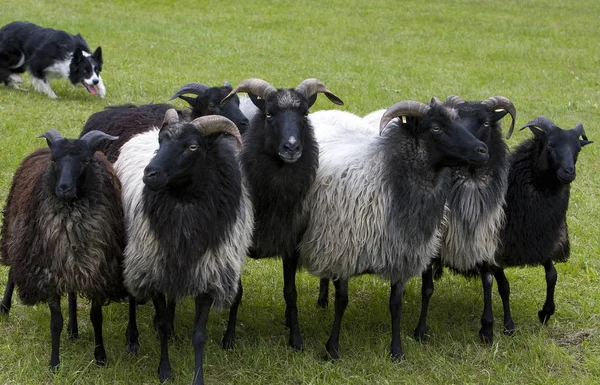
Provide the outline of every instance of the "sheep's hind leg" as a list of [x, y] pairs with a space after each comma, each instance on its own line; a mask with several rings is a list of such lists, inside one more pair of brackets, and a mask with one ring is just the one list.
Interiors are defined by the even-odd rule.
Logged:
[[0, 304], [0, 314], [4, 314], [8, 315], [10, 311], [12, 303], [12, 297], [14, 290], [15, 285], [12, 276], [12, 269], [13, 268], [9, 269], [6, 287], [2, 301]]
[[390, 350], [391, 352], [391, 357], [393, 361], [398, 361], [403, 359], [404, 357], [402, 350], [400, 332], [401, 327], [402, 305], [402, 299], [404, 291], [404, 283], [391, 284], [389, 304], [392, 328], [392, 337]]
[[547, 287], [546, 299], [542, 309], [538, 313], [538, 318], [542, 324], [546, 324], [555, 311], [555, 307], [554, 298], [555, 288], [557, 280], [557, 272], [551, 260], [544, 263], [544, 264]]
[[78, 333], [77, 310], [77, 300], [76, 293], [72, 292], [68, 292], [68, 317], [67, 334], [69, 338], [73, 340], [78, 339]]
[[480, 339], [485, 343], [489, 344], [493, 344], [493, 325], [494, 321], [492, 303], [492, 295], [493, 277], [488, 268], [481, 268], [481, 276], [484, 298], [484, 308], [481, 320], [481, 328], [479, 332]]
[[426, 271], [422, 275], [422, 285], [421, 292], [422, 296], [421, 311], [420, 316], [417, 327], [415, 329], [413, 334], [415, 339], [422, 341], [426, 340], [427, 332], [427, 327], [426, 323], [428, 312], [429, 303], [434, 291], [433, 274], [433, 269], [431, 265], [429, 265]]
[[168, 319], [165, 295], [161, 293], [157, 293], [152, 297], [156, 315], [156, 323], [160, 340], [161, 354], [158, 370], [159, 378], [161, 383], [171, 379], [171, 367], [168, 352]]
[[297, 297], [296, 285], [295, 281], [298, 259], [298, 254], [294, 253], [292, 256], [284, 255], [283, 258], [284, 284], [284, 296], [286, 304], [286, 309], [285, 313], [286, 325], [290, 329], [289, 342], [288, 340], [289, 346], [296, 350], [301, 350], [303, 343], [298, 320]]
[[60, 340], [60, 336], [62, 332], [63, 326], [63, 317], [61, 312], [60, 301], [60, 296], [54, 296], [48, 300], [48, 303], [51, 317], [50, 321], [51, 343], [52, 346], [51, 351], [51, 355], [49, 364], [52, 371], [56, 371], [58, 369], [60, 362], [59, 352]]
[[137, 319], [136, 298], [130, 294], [129, 299], [129, 317], [128, 324], [126, 332], [126, 351], [129, 353], [137, 353], [140, 347], [139, 340], [139, 332], [137, 326]]
[[339, 340], [343, 315], [348, 303], [348, 280], [334, 280], [335, 292], [335, 301], [334, 306], [335, 310], [334, 321], [330, 337], [326, 344], [326, 349], [329, 355], [333, 359], [339, 359], [339, 349], [340, 347]]
[[206, 326], [211, 306], [212, 306], [213, 300], [211, 296], [207, 294], [203, 294], [196, 297], [195, 316], [195, 325], [192, 340], [195, 353], [195, 364], [194, 385], [204, 385], [203, 372], [203, 359], [206, 336]]
[[238, 309], [243, 295], [243, 291], [242, 282], [240, 278], [238, 288], [234, 301], [230, 307], [228, 323], [227, 329], [223, 337], [222, 341], [222, 345], [223, 349], [233, 349], [235, 340], [236, 332], [236, 328]]
[[513, 335], [515, 331], [515, 327], [514, 322], [511, 315], [510, 302], [510, 285], [504, 273], [504, 269], [500, 268], [494, 268], [493, 273], [498, 285], [498, 291], [502, 301], [504, 317], [503, 324], [504, 328], [503, 333], [507, 335]]
[[95, 346], [94, 355], [97, 365], [101, 366], [105, 366], [107, 361], [106, 357], [106, 353], [103, 342], [102, 327], [103, 318], [102, 309], [102, 303], [97, 301], [93, 299], [90, 311], [90, 319], [93, 326], [94, 332]]
[[320, 278], [319, 294], [317, 302], [317, 305], [325, 310], [328, 306], [329, 284], [329, 279], [325, 278]]

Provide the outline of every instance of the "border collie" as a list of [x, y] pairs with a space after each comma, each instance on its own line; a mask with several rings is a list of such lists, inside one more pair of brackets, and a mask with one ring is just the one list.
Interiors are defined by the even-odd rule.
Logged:
[[104, 98], [106, 91], [99, 73], [102, 69], [102, 51], [100, 46], [91, 54], [87, 43], [80, 34], [72, 35], [64, 31], [41, 27], [31, 23], [22, 21], [17, 21], [6, 25], [0, 29], [0, 82], [4, 82], [7, 86], [18, 89], [17, 83], [24, 81], [18, 74], [28, 71], [32, 77], [32, 84], [35, 89], [53, 99], [57, 97], [49, 84], [48, 79], [67, 78], [75, 86], [82, 86], [90, 93]]

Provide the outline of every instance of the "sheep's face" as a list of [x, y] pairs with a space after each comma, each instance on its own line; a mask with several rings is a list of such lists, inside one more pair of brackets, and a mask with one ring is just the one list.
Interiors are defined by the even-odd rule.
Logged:
[[220, 115], [228, 118], [237, 126], [241, 134], [245, 132], [249, 125], [249, 121], [239, 108], [240, 100], [237, 95], [232, 96], [225, 104], [221, 106], [221, 102], [232, 90], [231, 86], [225, 86], [221, 87], [211, 87], [203, 94], [193, 98], [184, 96], [179, 96], [183, 99], [187, 101], [192, 109], [192, 118], [210, 115]]
[[274, 153], [278, 154], [282, 161], [286, 163], [294, 163], [303, 155], [303, 144], [307, 135], [310, 135], [311, 128], [307, 117], [310, 106], [314, 103], [316, 96], [309, 101], [293, 89], [279, 89], [276, 94], [271, 97], [266, 101], [258, 100], [251, 95], [251, 98], [255, 104], [263, 113], [265, 129], [268, 133], [267, 137], [268, 145]]
[[[496, 123], [509, 113], [505, 110], [494, 111], [484, 104], [470, 102], [458, 104], [455, 108], [458, 114], [458, 116], [467, 130], [476, 138], [489, 146], [492, 140], [492, 130], [499, 130], [499, 126]], [[499, 131], [497, 135], [501, 135]]]
[[579, 139], [579, 134], [573, 130], [563, 130], [558, 127], [553, 127], [552, 129], [540, 130], [536, 128], [531, 128], [537, 139], [541, 142], [542, 148], [538, 162], [539, 167], [543, 170], [547, 170], [556, 173], [556, 177], [558, 181], [564, 184], [569, 184], [576, 178], [576, 164], [579, 152], [583, 146], [592, 143], [589, 141]]
[[144, 171], [143, 183], [150, 189], [154, 191], [159, 190], [168, 185], [173, 186], [180, 186], [189, 183], [192, 177], [192, 169], [197, 162], [202, 160], [205, 156], [206, 149], [204, 145], [207, 139], [203, 137], [196, 127], [190, 124], [175, 123], [164, 127], [159, 134], [159, 149]]
[[471, 165], [476, 166], [482, 166], [489, 160], [488, 149], [485, 143], [475, 137], [473, 133], [469, 130], [469, 120], [460, 117], [456, 110], [438, 105], [434, 105], [421, 119], [420, 124], [421, 128], [420, 135], [425, 142], [430, 144], [429, 153], [434, 162], [440, 167]]
[[50, 147], [52, 164], [51, 168], [53, 175], [52, 181], [55, 194], [59, 199], [69, 201], [74, 200], [77, 196], [78, 190], [84, 180], [90, 162], [95, 152], [88, 144], [80, 140], [61, 139], [55, 142]]

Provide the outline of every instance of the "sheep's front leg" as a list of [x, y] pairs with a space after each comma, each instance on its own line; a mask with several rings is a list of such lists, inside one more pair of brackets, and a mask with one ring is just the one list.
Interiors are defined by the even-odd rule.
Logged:
[[76, 293], [72, 292], [68, 292], [68, 324], [67, 329], [68, 337], [73, 340], [78, 338], [78, 334], [77, 311], [77, 302]]
[[404, 283], [391, 284], [389, 304], [392, 328], [391, 353], [392, 360], [397, 361], [403, 359], [404, 357], [401, 344], [400, 330], [402, 311], [402, 300], [404, 289]]
[[418, 324], [413, 334], [415, 338], [420, 341], [424, 341], [426, 337], [427, 332], [427, 328], [426, 323], [429, 303], [434, 291], [433, 272], [432, 265], [429, 265], [426, 271], [422, 275], [422, 286], [421, 290], [422, 298], [420, 318], [419, 319]]
[[63, 326], [63, 318], [60, 306], [60, 296], [55, 296], [50, 298], [48, 302], [51, 317], [50, 321], [51, 343], [51, 355], [49, 363], [51, 370], [55, 371], [58, 369], [60, 362], [59, 352], [60, 340], [60, 336], [62, 332]]
[[492, 295], [493, 277], [490, 271], [483, 267], [481, 271], [481, 276], [484, 298], [484, 308], [481, 320], [481, 328], [479, 332], [480, 339], [485, 343], [489, 344], [493, 344], [493, 325], [494, 321], [492, 303]]
[[348, 303], [348, 280], [334, 280], [335, 294], [335, 299], [334, 306], [335, 310], [334, 321], [330, 337], [326, 344], [326, 349], [329, 355], [333, 359], [339, 359], [339, 349], [340, 347], [339, 340], [343, 315]]
[[128, 324], [126, 332], [126, 351], [129, 353], [138, 353], [140, 345], [139, 342], [139, 334], [137, 326], [137, 320], [136, 299], [133, 295], [129, 295], [128, 299], [129, 301], [129, 317]]
[[325, 278], [320, 279], [319, 293], [317, 302], [318, 306], [324, 309], [328, 307], [329, 285], [330, 281], [326, 278]]
[[538, 313], [538, 318], [542, 324], [546, 324], [550, 317], [554, 314], [555, 310], [554, 296], [557, 279], [557, 272], [551, 260], [548, 260], [544, 265], [545, 271], [545, 275], [547, 286], [547, 290], [546, 299], [542, 309]]
[[93, 326], [94, 331], [95, 345], [94, 355], [97, 365], [102, 366], [106, 366], [106, 354], [103, 342], [102, 327], [103, 318], [102, 309], [102, 303], [95, 300], [92, 303], [90, 311], [90, 319]]
[[227, 329], [223, 337], [222, 341], [222, 345], [223, 349], [233, 349], [235, 340], [236, 332], [236, 328], [238, 309], [243, 295], [243, 291], [242, 282], [240, 278], [238, 288], [235, 299], [230, 308], [228, 323]]
[[0, 304], [0, 314], [4, 314], [8, 315], [10, 311], [12, 303], [12, 297], [14, 290], [14, 285], [15, 287], [14, 281], [12, 277], [12, 269], [13, 268], [9, 269], [6, 287], [2, 301]]
[[202, 294], [196, 298], [195, 315], [195, 325], [192, 340], [195, 353], [195, 364], [194, 385], [204, 385], [203, 372], [203, 359], [206, 337], [205, 333], [209, 312], [213, 302], [213, 300], [211, 296], [207, 294]]
[[284, 296], [286, 304], [286, 309], [285, 313], [286, 325], [290, 329], [289, 346], [296, 350], [301, 350], [303, 343], [298, 320], [297, 299], [297, 295], [295, 279], [296, 275], [298, 259], [298, 255], [296, 252], [290, 256], [291, 255], [284, 255], [283, 258], [284, 284]]
[[503, 323], [504, 327], [503, 333], [507, 335], [512, 335], [515, 331], [515, 327], [514, 322], [511, 315], [510, 302], [510, 285], [504, 273], [504, 269], [500, 268], [494, 268], [493, 270], [494, 278], [496, 279], [498, 287], [498, 291], [502, 301], [504, 317]]
[[171, 369], [168, 350], [168, 321], [167, 308], [165, 296], [163, 293], [156, 293], [152, 298], [155, 309], [156, 317], [156, 323], [160, 340], [161, 351], [161, 355], [158, 369], [159, 379], [161, 383], [171, 379]]

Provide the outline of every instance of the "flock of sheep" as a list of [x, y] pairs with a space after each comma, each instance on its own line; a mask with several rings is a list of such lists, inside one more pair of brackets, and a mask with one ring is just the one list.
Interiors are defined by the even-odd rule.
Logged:
[[509, 138], [515, 125], [516, 108], [509, 99], [497, 95], [480, 102], [463, 101], [458, 95], [425, 103], [406, 100], [363, 117], [335, 109], [308, 113], [320, 92], [338, 106], [344, 103], [318, 79], [306, 79], [294, 88], [276, 88], [262, 79], [248, 79], [236, 86], [209, 87], [196, 83], [185, 84], [174, 96], [187, 100], [191, 108], [181, 111], [168, 104], [112, 106], [91, 116], [78, 139], [65, 139], [55, 129], [42, 134], [48, 145], [25, 158], [15, 173], [4, 211], [1, 246], [2, 262], [11, 268], [0, 312], [9, 313], [15, 284], [23, 304], [49, 303], [52, 344], [50, 367], [59, 367], [59, 344], [63, 323], [59, 299], [68, 292], [69, 304], [68, 336], [77, 337], [76, 292], [91, 300], [90, 316], [95, 332], [95, 359], [100, 366], [107, 362], [102, 336], [102, 304], [128, 297], [130, 317], [126, 335], [128, 352], [139, 350], [135, 301], [152, 300], [155, 308], [154, 323], [160, 337], [161, 353], [158, 372], [161, 383], [172, 377], [167, 344], [173, 333], [177, 300], [193, 295], [196, 308], [192, 341], [195, 352], [195, 384], [203, 384], [203, 355], [206, 323], [211, 305], [231, 307], [223, 348], [234, 346], [237, 312], [242, 296], [241, 272], [246, 255], [252, 258], [282, 257], [289, 345], [299, 351], [303, 344], [299, 323], [295, 274], [300, 267], [321, 279], [319, 305], [327, 307], [329, 280], [335, 285], [335, 318], [326, 349], [331, 358], [339, 358], [341, 324], [348, 301], [348, 279], [361, 274], [376, 274], [390, 282], [391, 359], [403, 358], [400, 331], [404, 286], [412, 276], [422, 275], [422, 311], [414, 336], [420, 340], [427, 336], [426, 318], [434, 280], [445, 267], [465, 276], [481, 276], [485, 302], [479, 335], [485, 343], [493, 341], [492, 281], [495, 276], [503, 303], [505, 334], [515, 331], [509, 304], [510, 288], [503, 269], [510, 266], [543, 265], [546, 271], [547, 297], [538, 317], [543, 324], [554, 314], [555, 261], [563, 261], [570, 255], [566, 216], [578, 152], [589, 142], [581, 124], [567, 131], [541, 115], [524, 125], [535, 134], [510, 153], [502, 135], [500, 120], [510, 114]]

